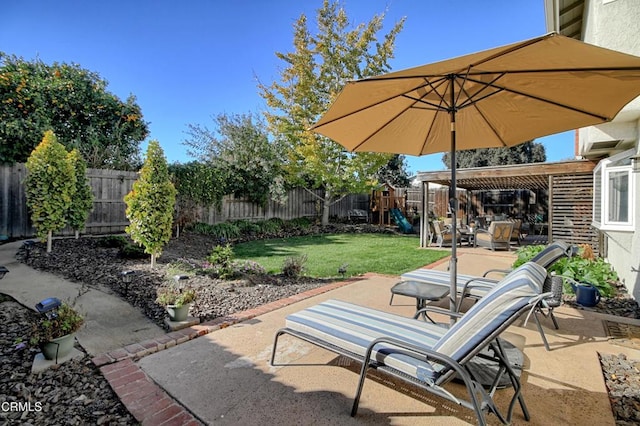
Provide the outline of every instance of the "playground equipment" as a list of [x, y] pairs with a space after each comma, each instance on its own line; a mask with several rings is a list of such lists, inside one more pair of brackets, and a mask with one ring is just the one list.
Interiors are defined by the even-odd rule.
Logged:
[[370, 210], [372, 214], [372, 223], [376, 223], [380, 225], [392, 226], [392, 220], [395, 220], [391, 212], [392, 209], [398, 209], [401, 214], [406, 218], [407, 194], [400, 195], [396, 188], [387, 183], [382, 186], [379, 190], [373, 190], [370, 199]]

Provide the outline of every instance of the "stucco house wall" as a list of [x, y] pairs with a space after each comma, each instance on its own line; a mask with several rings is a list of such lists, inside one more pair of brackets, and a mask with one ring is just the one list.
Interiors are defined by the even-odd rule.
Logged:
[[[582, 40], [588, 43], [640, 56], [640, 0], [586, 0], [583, 15]], [[640, 169], [637, 158], [632, 176], [635, 194], [631, 196], [635, 229], [628, 231], [619, 231], [602, 229], [604, 235], [607, 259], [613, 266], [626, 286], [636, 299], [640, 300], [640, 217]], [[640, 145], [638, 141], [640, 133], [640, 98], [636, 98], [621, 111], [613, 122], [598, 126], [580, 129], [578, 155], [592, 158], [599, 153], [599, 147], [617, 144], [610, 154], [632, 148], [636, 155], [640, 154]], [[594, 200], [595, 204], [600, 200]]]

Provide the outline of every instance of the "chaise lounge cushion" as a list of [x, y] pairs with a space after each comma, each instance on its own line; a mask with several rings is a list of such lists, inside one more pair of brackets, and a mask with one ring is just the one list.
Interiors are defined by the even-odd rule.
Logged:
[[[286, 320], [286, 327], [291, 330], [303, 333], [315, 340], [324, 342], [347, 351], [360, 357], [364, 357], [368, 347], [375, 339], [382, 337], [390, 337], [426, 350], [435, 350], [442, 354], [451, 356], [455, 361], [460, 361], [506, 321], [540, 294], [547, 270], [533, 263], [527, 263], [511, 273], [492, 289], [459, 320], [449, 329], [437, 325], [336, 300], [330, 300], [288, 316]], [[385, 343], [376, 346], [372, 358], [381, 363], [426, 382], [433, 382], [444, 370], [443, 366], [404, 355], [393, 345]]]
[[[450, 288], [450, 272], [431, 269], [422, 268], [405, 273], [400, 276], [403, 281], [415, 281], [428, 283], [430, 285], [435, 285]], [[487, 293], [487, 289], [492, 287], [498, 282], [494, 279], [462, 274], [457, 274], [457, 291], [461, 292], [466, 282], [472, 280], [474, 284], [482, 287], [472, 287], [469, 292], [470, 296], [482, 297]]]
[[[447, 331], [445, 327], [384, 312], [337, 300], [329, 300], [286, 317], [286, 327], [303, 333], [364, 358], [367, 348], [372, 341], [381, 337], [392, 337], [429, 350]], [[392, 344], [381, 344], [373, 353], [372, 358], [413, 377], [429, 382], [434, 380], [435, 372], [443, 368], [425, 361], [421, 362], [413, 358], [394, 352]]]

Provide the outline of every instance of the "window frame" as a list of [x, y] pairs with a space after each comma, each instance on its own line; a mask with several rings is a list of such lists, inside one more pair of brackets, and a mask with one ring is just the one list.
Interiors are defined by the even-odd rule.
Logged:
[[[635, 181], [631, 164], [625, 165], [616, 165], [616, 163], [629, 158], [634, 155], [634, 150], [631, 149], [602, 160], [599, 163], [593, 171], [594, 181], [594, 192], [593, 226], [604, 231], [628, 231], [633, 232], [635, 228], [634, 220], [635, 216]], [[628, 193], [627, 208], [628, 220], [624, 222], [609, 220], [610, 208], [610, 198], [609, 185], [611, 177], [614, 173], [625, 173], [628, 181]], [[596, 209], [596, 203], [599, 203], [600, 209]], [[596, 217], [599, 210], [601, 217]]]

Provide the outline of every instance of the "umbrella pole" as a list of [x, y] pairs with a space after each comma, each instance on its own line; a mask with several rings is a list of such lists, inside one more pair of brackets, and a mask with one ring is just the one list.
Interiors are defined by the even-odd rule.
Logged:
[[[456, 156], [456, 132], [455, 125], [456, 121], [455, 106], [454, 82], [452, 78], [451, 85], [450, 124], [451, 124], [451, 150], [450, 154], [451, 168], [451, 184], [450, 188], [449, 201], [452, 213], [452, 244], [450, 266], [450, 311], [456, 312], [457, 283], [457, 209], [458, 205], [457, 200], [456, 167], [457, 169]], [[452, 316], [450, 320], [452, 326], [455, 322], [455, 318]]]

